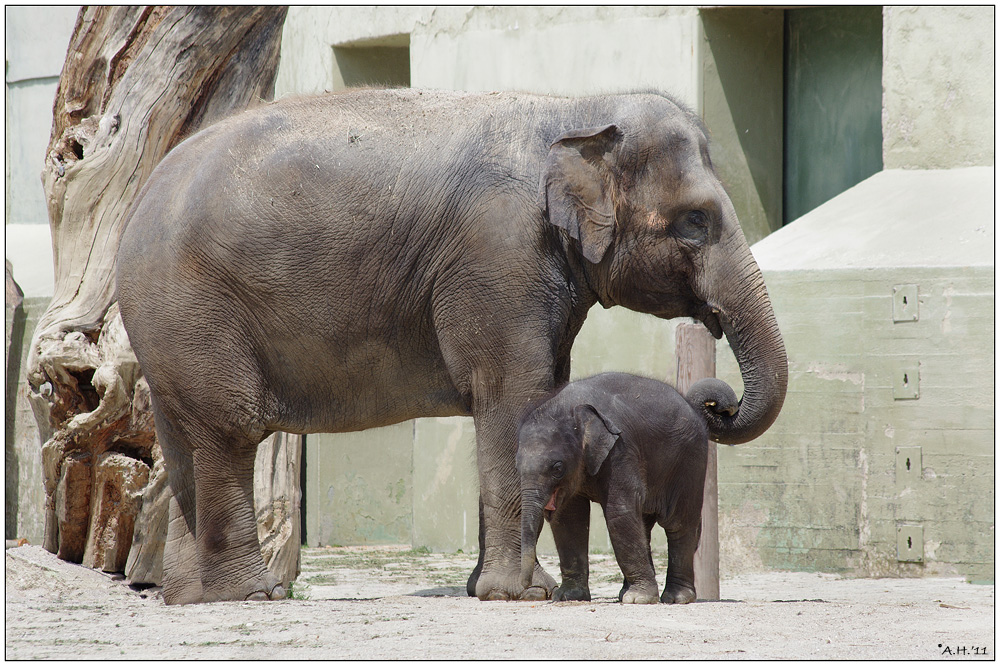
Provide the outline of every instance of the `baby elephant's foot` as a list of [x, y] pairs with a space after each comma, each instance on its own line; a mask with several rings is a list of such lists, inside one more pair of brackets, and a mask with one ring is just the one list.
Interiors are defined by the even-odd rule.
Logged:
[[553, 590], [552, 601], [591, 601], [591, 595], [588, 587], [584, 586], [577, 586], [570, 583], [564, 583]]
[[651, 586], [639, 583], [630, 585], [620, 593], [620, 601], [624, 604], [654, 604], [660, 602], [655, 585]]
[[696, 598], [696, 592], [693, 588], [675, 584], [668, 584], [665, 589], [660, 599], [661, 603], [678, 604], [684, 604], [693, 602]]

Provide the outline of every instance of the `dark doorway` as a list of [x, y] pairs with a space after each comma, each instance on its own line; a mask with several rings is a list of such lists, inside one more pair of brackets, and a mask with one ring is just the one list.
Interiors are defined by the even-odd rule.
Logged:
[[794, 9], [785, 11], [784, 174], [783, 222], [790, 222], [882, 169], [882, 7], [835, 7]]

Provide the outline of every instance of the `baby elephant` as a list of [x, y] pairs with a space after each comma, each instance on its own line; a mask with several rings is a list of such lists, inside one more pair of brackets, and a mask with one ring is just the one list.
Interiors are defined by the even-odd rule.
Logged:
[[[700, 412], [705, 409], [732, 416], [739, 406], [732, 388], [717, 379], [699, 380], [690, 390], [686, 401], [673, 387], [658, 381], [624, 373], [605, 373], [568, 384], [547, 399], [528, 408], [520, 424], [517, 463], [521, 485], [522, 511], [522, 585], [529, 587], [535, 564], [535, 548], [544, 518], [549, 520], [560, 560], [562, 584], [553, 591], [553, 600], [590, 600], [588, 550], [591, 500], [602, 505], [616, 559], [626, 579], [618, 599], [625, 603], [687, 603], [696, 599], [693, 559], [699, 540], [709, 432]], [[659, 598], [649, 543], [654, 522], [665, 528], [668, 542], [668, 567], [664, 592]]]

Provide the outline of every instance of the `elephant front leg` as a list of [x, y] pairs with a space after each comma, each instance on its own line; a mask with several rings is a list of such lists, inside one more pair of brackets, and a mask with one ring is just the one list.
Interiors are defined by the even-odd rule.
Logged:
[[535, 600], [550, 597], [557, 582], [536, 563], [531, 585], [526, 588], [521, 584], [521, 564], [520, 485], [515, 463], [516, 439], [516, 409], [520, 408], [521, 401], [516, 401], [518, 405], [502, 412], [480, 413], [475, 414], [477, 439], [480, 488], [484, 526], [481, 553], [482, 568], [475, 586], [476, 596], [482, 600]]
[[562, 579], [560, 585], [552, 592], [552, 600], [557, 601], [591, 601], [589, 586], [589, 552], [590, 501], [586, 497], [576, 496], [571, 498], [553, 518], [550, 524], [558, 553]]
[[625, 578], [625, 582], [620, 599], [621, 603], [656, 603], [660, 601], [649, 546], [649, 534], [642, 517], [637, 511], [623, 508], [613, 508], [609, 506], [605, 508], [608, 530], [615, 556]]

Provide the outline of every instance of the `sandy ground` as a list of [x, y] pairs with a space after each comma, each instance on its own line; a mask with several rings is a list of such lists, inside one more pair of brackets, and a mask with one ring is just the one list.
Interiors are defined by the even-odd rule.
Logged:
[[[464, 581], [475, 562], [473, 556], [420, 553], [397, 547], [303, 549], [302, 574], [293, 586], [293, 599], [270, 603], [232, 602], [180, 607], [165, 607], [157, 589], [137, 591], [111, 576], [58, 560], [38, 546], [24, 546], [5, 551], [5, 657], [11, 659], [514, 659], [995, 659], [994, 586], [970, 585], [959, 579], [843, 579], [833, 575], [779, 572], [746, 575], [722, 580], [722, 601], [676, 606], [623, 606], [616, 601], [621, 578], [613, 557], [594, 555], [591, 564], [593, 602], [482, 602], [465, 596]], [[555, 558], [541, 558], [549, 572], [559, 571]], [[657, 572], [666, 571], [663, 558], [656, 560]]]

